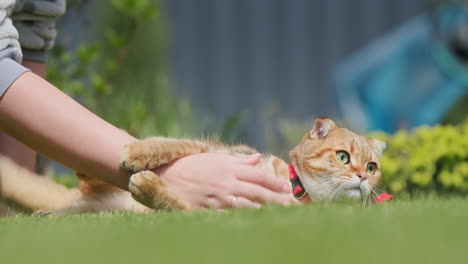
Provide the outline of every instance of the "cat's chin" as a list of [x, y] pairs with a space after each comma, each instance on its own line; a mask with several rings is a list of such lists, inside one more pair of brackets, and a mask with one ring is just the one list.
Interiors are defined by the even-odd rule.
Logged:
[[362, 195], [361, 190], [358, 188], [353, 188], [345, 191], [343, 196], [348, 199], [357, 200], [361, 199]]
[[342, 196], [343, 197], [347, 200], [358, 201], [362, 201], [363, 204], [366, 205], [368, 204], [370, 200], [369, 199], [370, 195], [369, 186], [367, 185], [361, 185], [360, 188], [355, 188], [349, 189], [344, 192]]

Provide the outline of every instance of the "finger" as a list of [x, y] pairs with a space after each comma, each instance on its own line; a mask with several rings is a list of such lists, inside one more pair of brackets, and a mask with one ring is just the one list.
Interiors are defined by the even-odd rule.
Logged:
[[261, 154], [259, 153], [257, 153], [255, 154], [243, 156], [236, 156], [234, 157], [238, 157], [240, 162], [247, 165], [255, 165], [259, 162], [261, 158]]
[[259, 185], [246, 182], [240, 182], [234, 187], [233, 194], [238, 197], [243, 197], [254, 202], [257, 202], [261, 204], [269, 203], [273, 203], [283, 205], [290, 205], [291, 203], [290, 198], [291, 194], [281, 193], [275, 192], [263, 187]]
[[284, 179], [266, 172], [260, 168], [252, 167], [247, 167], [243, 166], [245, 167], [241, 167], [241, 171], [237, 171], [236, 176], [239, 180], [259, 185], [276, 192], [288, 193], [292, 193], [292, 190], [290, 182]]
[[220, 199], [212, 197], [206, 197], [205, 201], [204, 201], [202, 206], [205, 208], [216, 209], [222, 209], [230, 207], [227, 205], [225, 201], [223, 201]]
[[235, 197], [234, 200], [232, 195], [230, 202], [231, 200], [231, 207], [234, 208], [260, 208], [261, 206], [261, 204], [257, 203], [243, 197]]

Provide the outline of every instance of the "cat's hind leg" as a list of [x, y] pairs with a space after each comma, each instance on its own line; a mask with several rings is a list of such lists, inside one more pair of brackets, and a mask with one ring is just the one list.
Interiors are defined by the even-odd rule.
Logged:
[[134, 173], [142, 171], [156, 168], [169, 163], [179, 158], [194, 154], [207, 152], [210, 146], [204, 142], [194, 140], [166, 138], [162, 137], [152, 137], [146, 139], [137, 141], [129, 144], [124, 147], [121, 153], [120, 159], [120, 163], [122, 167]]
[[39, 209], [50, 210], [67, 207], [71, 205], [82, 197], [81, 192], [76, 188], [68, 188], [55, 182], [47, 177], [41, 176], [21, 167], [10, 159], [0, 155], [0, 199], [3, 199], [29, 211], [34, 211]]
[[129, 184], [129, 190], [132, 194], [133, 198], [143, 204], [154, 209], [161, 210], [177, 211], [182, 210], [190, 210], [189, 205], [180, 198], [167, 187], [156, 174], [151, 171], [141, 171], [131, 176]]

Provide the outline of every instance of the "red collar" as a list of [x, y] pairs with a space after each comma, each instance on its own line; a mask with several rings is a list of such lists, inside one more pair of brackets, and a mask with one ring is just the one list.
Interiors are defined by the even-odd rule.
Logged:
[[310, 202], [310, 198], [307, 193], [298, 175], [295, 170], [294, 166], [290, 162], [288, 165], [290, 180], [290, 181], [292, 185], [293, 194], [296, 199], [304, 203]]
[[394, 198], [394, 196], [387, 193], [383, 193], [375, 197], [373, 202], [376, 203], [383, 203]]
[[[288, 167], [290, 179], [291, 185], [292, 183], [293, 194], [296, 199], [304, 203], [310, 202], [310, 198], [303, 186], [303, 185], [292, 163], [288, 163]], [[387, 193], [383, 193], [374, 198], [374, 203], [382, 203], [392, 199], [394, 196]]]

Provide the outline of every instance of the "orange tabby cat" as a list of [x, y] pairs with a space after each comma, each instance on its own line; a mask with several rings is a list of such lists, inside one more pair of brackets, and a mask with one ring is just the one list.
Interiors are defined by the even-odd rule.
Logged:
[[[256, 150], [244, 145], [227, 146], [216, 142], [154, 137], [128, 144], [121, 153], [121, 166], [134, 173], [130, 179], [129, 193], [93, 178], [81, 176], [80, 192], [75, 189], [67, 189], [46, 179], [37, 177], [26, 170], [20, 168], [5, 158], [0, 158], [0, 190], [3, 197], [25, 208], [34, 209], [56, 210], [60, 213], [74, 213], [122, 210], [140, 212], [150, 211], [149, 208], [169, 210], [190, 210], [188, 204], [167, 188], [157, 175], [150, 170], [169, 163], [178, 158], [197, 153], [225, 153], [233, 155], [246, 155], [256, 153]], [[325, 201], [346, 198], [367, 200], [381, 177], [380, 167], [378, 159], [385, 147], [385, 143], [376, 139], [368, 139], [338, 126], [330, 119], [320, 118], [315, 120], [313, 128], [305, 134], [300, 143], [290, 153], [291, 161], [290, 168], [283, 160], [271, 155], [264, 155], [257, 166], [279, 177], [289, 177], [289, 171], [299, 176], [292, 180], [296, 198], [301, 200], [305, 195], [314, 201]]]

